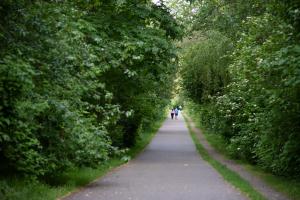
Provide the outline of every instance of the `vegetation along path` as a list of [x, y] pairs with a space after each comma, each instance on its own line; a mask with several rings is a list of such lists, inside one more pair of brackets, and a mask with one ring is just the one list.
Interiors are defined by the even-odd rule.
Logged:
[[207, 141], [202, 133], [200, 129], [196, 128], [196, 127], [193, 121], [189, 117], [185, 115], [187, 118], [193, 132], [195, 133], [201, 144], [206, 150], [210, 156], [214, 159], [218, 161], [230, 169], [239, 174], [242, 178], [246, 180], [258, 191], [267, 199], [272, 200], [288, 200], [288, 198], [284, 195], [283, 194], [278, 192], [262, 181], [259, 177], [255, 176], [249, 172], [240, 164], [239, 164], [232, 160], [226, 158], [215, 150]]
[[223, 179], [210, 165], [200, 158], [189, 134], [188, 130], [182, 117], [177, 120], [167, 119], [148, 147], [135, 159], [124, 166], [114, 171], [88, 186], [79, 192], [73, 194], [65, 198], [65, 200], [80, 200], [87, 199], [92, 200], [96, 199], [99, 200], [103, 199], [116, 200], [123, 199], [134, 200], [141, 199], [145, 200], [162, 199], [183, 200], [181, 199], [195, 200], [193, 199], [202, 200], [238, 200], [247, 199], [237, 190], [223, 180]]

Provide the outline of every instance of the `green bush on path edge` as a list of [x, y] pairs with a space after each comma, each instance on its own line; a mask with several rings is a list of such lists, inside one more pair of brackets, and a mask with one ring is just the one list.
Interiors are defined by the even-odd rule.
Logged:
[[[269, 173], [265, 172], [257, 166], [252, 165], [240, 160], [234, 160], [237, 162], [243, 165], [248, 171], [254, 175], [259, 177], [272, 187], [278, 191], [287, 195], [290, 199], [295, 200], [300, 199], [300, 181], [296, 179], [292, 179], [290, 178], [277, 176]], [[218, 135], [209, 132], [202, 127], [201, 125], [201, 128], [198, 122], [197, 121], [196, 126], [196, 127], [201, 129], [206, 139], [212, 147], [229, 159], [229, 154], [226, 150], [226, 147], [224, 143], [223, 145], [224, 140]], [[195, 135], [196, 134], [191, 131], [188, 121], [185, 119], [188, 125], [190, 132], [195, 144], [198, 143], [200, 147], [198, 148], [202, 148], [206, 155], [207, 156], [211, 158], [208, 158], [215, 161], [212, 162], [217, 162], [218, 164], [224, 168], [227, 168], [223, 165], [216, 161], [208, 155], [206, 151], [199, 142]], [[193, 120], [194, 118], [193, 113], [189, 113], [192, 118]], [[229, 183], [231, 181], [229, 181], [224, 177]], [[228, 169], [228, 167], [227, 170], [232, 171]], [[235, 175], [239, 176], [238, 174]]]
[[239, 175], [211, 157], [205, 149], [200, 143], [197, 138], [195, 134], [191, 129], [190, 125], [187, 120], [186, 118], [185, 118], [189, 131], [197, 150], [203, 159], [206, 161], [221, 174], [224, 179], [235, 187], [243, 193], [250, 199], [257, 200], [266, 200], [266, 199], [250, 185], [249, 182], [240, 177]]
[[[36, 181], [33, 184], [31, 180], [22, 179], [15, 177], [16, 178], [6, 179], [0, 178], [0, 199], [3, 200], [48, 200], [61, 199], [64, 197], [88, 184], [94, 180], [98, 179], [113, 169], [127, 162], [127, 159], [117, 158], [110, 158], [107, 162], [95, 169], [89, 168], [78, 168], [70, 170], [52, 181], [53, 183], [49, 184]], [[165, 118], [153, 123], [152, 127], [142, 134], [136, 145], [128, 151], [127, 158], [132, 158], [139, 154], [149, 143], [157, 132]]]

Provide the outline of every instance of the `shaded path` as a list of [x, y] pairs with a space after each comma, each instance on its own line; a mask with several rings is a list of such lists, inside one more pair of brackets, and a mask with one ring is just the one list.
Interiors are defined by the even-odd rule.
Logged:
[[289, 198], [283, 194], [277, 191], [267, 184], [260, 178], [254, 175], [247, 170], [240, 164], [232, 160], [226, 158], [214, 149], [207, 141], [202, 133], [200, 129], [196, 128], [195, 124], [189, 116], [185, 115], [190, 125], [193, 132], [195, 133], [201, 144], [206, 150], [211, 157], [224, 165], [228, 168], [237, 173], [244, 179], [248, 181], [252, 186], [252, 187], [263, 195], [266, 199], [271, 200], [288, 200]]
[[65, 198], [67, 200], [161, 200], [244, 200], [246, 198], [230, 185], [224, 181], [222, 177], [208, 164], [200, 158], [190, 137], [183, 118], [181, 117], [177, 120], [167, 119], [157, 134], [147, 148], [138, 157], [127, 164], [113, 171], [97, 181], [89, 185], [84, 189]]

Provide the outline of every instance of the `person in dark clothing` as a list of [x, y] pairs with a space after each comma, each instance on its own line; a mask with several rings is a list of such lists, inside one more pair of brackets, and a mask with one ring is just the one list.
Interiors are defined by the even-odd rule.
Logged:
[[171, 118], [173, 119], [175, 114], [175, 110], [173, 108], [171, 111]]

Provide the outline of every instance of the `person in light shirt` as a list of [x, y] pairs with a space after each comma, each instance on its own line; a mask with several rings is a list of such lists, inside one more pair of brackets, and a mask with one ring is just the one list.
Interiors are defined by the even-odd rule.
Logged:
[[175, 118], [177, 121], [178, 117], [179, 111], [177, 107], [176, 107], [174, 111], [175, 111]]

